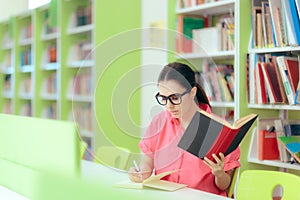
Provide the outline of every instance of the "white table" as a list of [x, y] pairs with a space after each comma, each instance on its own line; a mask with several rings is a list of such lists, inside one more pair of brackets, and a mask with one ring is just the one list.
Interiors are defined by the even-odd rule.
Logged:
[[23, 196], [23, 195], [17, 193], [3, 186], [0, 186], [0, 199], [7, 200], [29, 200], [28, 198]]
[[136, 189], [132, 189], [114, 188], [113, 185], [118, 182], [123, 181], [128, 179], [128, 175], [127, 172], [124, 172], [114, 169], [98, 164], [88, 161], [82, 160], [81, 165], [81, 173], [83, 179], [91, 180], [100, 182], [104, 182], [107, 187], [107, 185], [111, 186], [111, 192], [122, 193], [126, 194], [130, 193], [135, 196], [140, 196], [144, 199], [153, 199], [157, 200], [162, 199], [177, 199], [175, 200], [181, 199], [192, 200], [196, 199], [199, 200], [203, 199], [208, 200], [228, 200], [231, 198], [224, 197], [217, 195], [205, 192], [198, 190], [188, 188], [184, 188], [173, 192], [168, 192], [159, 190], [151, 189], [146, 189], [140, 190]]

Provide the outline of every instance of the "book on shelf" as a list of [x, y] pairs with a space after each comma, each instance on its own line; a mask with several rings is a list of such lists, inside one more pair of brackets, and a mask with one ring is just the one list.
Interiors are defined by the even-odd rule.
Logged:
[[296, 92], [295, 97], [295, 104], [300, 104], [300, 81], [299, 81]]
[[121, 182], [116, 183], [114, 186], [115, 187], [130, 189], [138, 189], [151, 188], [168, 191], [174, 191], [183, 188], [187, 187], [187, 185], [173, 182], [162, 180], [160, 180], [164, 177], [173, 173], [177, 173], [181, 170], [173, 170], [165, 172], [155, 175], [153, 175], [143, 181], [144, 182], [139, 183], [133, 182], [129, 180]]
[[258, 147], [257, 145], [258, 151], [258, 159], [261, 160], [278, 160], [280, 155], [279, 151], [279, 147], [277, 141], [277, 131], [274, 124], [275, 123], [275, 119], [259, 119], [258, 122], [258, 138], [257, 136], [258, 142]]
[[255, 102], [259, 104], [264, 104], [268, 103], [268, 98], [267, 94], [266, 89], [263, 72], [262, 69], [262, 63], [257, 61], [256, 66], [254, 69], [254, 73], [255, 91], [255, 98], [256, 96]]
[[[274, 119], [274, 125], [277, 138], [278, 137], [286, 136], [285, 135], [285, 133], [283, 124], [283, 120], [281, 119]], [[278, 148], [279, 152], [279, 158], [281, 162], [289, 162], [290, 160], [290, 155], [284, 147], [277, 141]]]
[[[202, 53], [204, 54], [213, 53], [217, 52], [221, 50], [220, 41], [220, 36], [219, 38], [220, 32], [220, 31], [218, 27], [209, 27], [207, 28], [194, 29], [192, 30], [193, 34], [193, 52], [196, 53]], [[208, 38], [215, 38], [212, 40], [208, 40]]]
[[232, 124], [228, 122], [220, 117], [206, 112], [202, 110], [196, 112], [193, 117], [190, 123], [186, 129], [183, 135], [177, 146], [188, 152], [202, 159], [206, 157], [213, 160], [212, 154], [217, 154], [221, 152], [226, 156], [237, 148], [244, 137], [258, 116], [257, 114], [250, 114], [243, 117], [237, 120]]
[[203, 17], [195, 16], [185, 16], [179, 15], [177, 20], [177, 25], [178, 35], [176, 39], [176, 51], [179, 53], [192, 53], [193, 43], [193, 30], [195, 29], [199, 29], [204, 27], [204, 21], [205, 21]]
[[292, 89], [292, 91], [295, 95], [299, 81], [299, 71], [300, 73], [299, 66], [299, 62], [297, 57], [286, 57], [285, 63], [288, 74], [289, 79]]
[[282, 47], [288, 45], [287, 38], [286, 28], [285, 23], [284, 13], [281, 0], [271, 0], [273, 1], [269, 1], [270, 8], [270, 12], [273, 20], [273, 25], [276, 41], [277, 46]]
[[264, 46], [267, 47], [271, 48], [274, 47], [274, 40], [272, 22], [272, 18], [271, 18], [269, 2], [267, 1], [263, 1], [261, 2], [261, 6], [262, 12], [261, 10], [262, 16], [262, 22], [263, 30]]
[[285, 136], [300, 136], [300, 121], [294, 120], [286, 120], [282, 123], [284, 123], [283, 129], [284, 127]]
[[[286, 56], [277, 56], [276, 59], [281, 77], [285, 90], [285, 91], [289, 105], [293, 105], [295, 102], [295, 93], [292, 87], [292, 85], [289, 76], [288, 68], [294, 69], [297, 67], [299, 68], [298, 63], [298, 59], [294, 57]], [[299, 80], [299, 75], [295, 74], [296, 75], [292, 75], [294, 80], [298, 78]], [[298, 69], [298, 73], [299, 73], [299, 69]], [[287, 66], [290, 65], [289, 67]], [[295, 84], [295, 81], [294, 82]]]
[[300, 136], [285, 136], [281, 137], [278, 137], [278, 141], [284, 146], [294, 159], [295, 158], [300, 164]]
[[264, 62], [266, 63], [261, 63], [262, 70], [265, 82], [266, 88], [266, 90], [268, 94], [269, 99], [269, 103], [284, 103], [284, 100], [281, 93], [280, 92], [280, 88], [279, 83], [277, 77], [278, 77], [277, 72], [275, 68], [276, 66], [272, 65], [274, 64], [270, 62]]
[[300, 30], [299, 17], [297, 11], [295, 0], [284, 0], [286, 1], [282, 1], [282, 5], [284, 13], [284, 16], [283, 14], [286, 24], [286, 28], [288, 40], [288, 44], [291, 46], [298, 46], [300, 43]]

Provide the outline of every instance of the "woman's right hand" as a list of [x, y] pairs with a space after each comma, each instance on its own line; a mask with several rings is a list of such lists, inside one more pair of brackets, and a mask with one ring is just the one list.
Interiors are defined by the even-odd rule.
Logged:
[[135, 167], [131, 167], [128, 172], [129, 178], [131, 181], [141, 183], [139, 182], [143, 182], [146, 179], [151, 176], [152, 172], [153, 171], [149, 168], [147, 167], [140, 167], [141, 171], [139, 172], [136, 171]]

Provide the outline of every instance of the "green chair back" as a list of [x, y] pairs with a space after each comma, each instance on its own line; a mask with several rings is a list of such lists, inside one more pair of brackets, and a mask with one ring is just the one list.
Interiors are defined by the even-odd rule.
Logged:
[[76, 124], [70, 122], [36, 118], [13, 115], [0, 114], [0, 184], [29, 198], [33, 196], [36, 191], [37, 181], [37, 172], [62, 174], [66, 176], [77, 177], [80, 173], [80, 150], [79, 137], [76, 130]]
[[282, 196], [281, 200], [285, 200], [300, 199], [300, 192], [299, 188], [300, 184], [300, 177], [296, 175], [284, 172], [277, 171], [261, 170], [247, 170], [242, 172], [238, 183], [237, 190], [237, 195], [236, 200], [250, 200], [257, 199], [272, 200], [273, 192], [275, 188], [280, 187], [283, 189]]
[[111, 167], [122, 170], [126, 170], [126, 169], [130, 155], [130, 151], [128, 149], [114, 146], [102, 146], [98, 148], [94, 156], [94, 162], [103, 164], [108, 166]]
[[232, 177], [230, 185], [227, 192], [227, 197], [232, 198], [234, 198], [236, 186], [237, 185], [237, 181], [239, 174], [240, 168], [235, 168], [232, 174]]

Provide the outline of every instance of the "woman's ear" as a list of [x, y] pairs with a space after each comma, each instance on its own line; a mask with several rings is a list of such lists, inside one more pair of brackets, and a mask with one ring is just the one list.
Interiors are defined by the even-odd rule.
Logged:
[[193, 96], [195, 97], [197, 92], [197, 87], [195, 85], [191, 90]]

